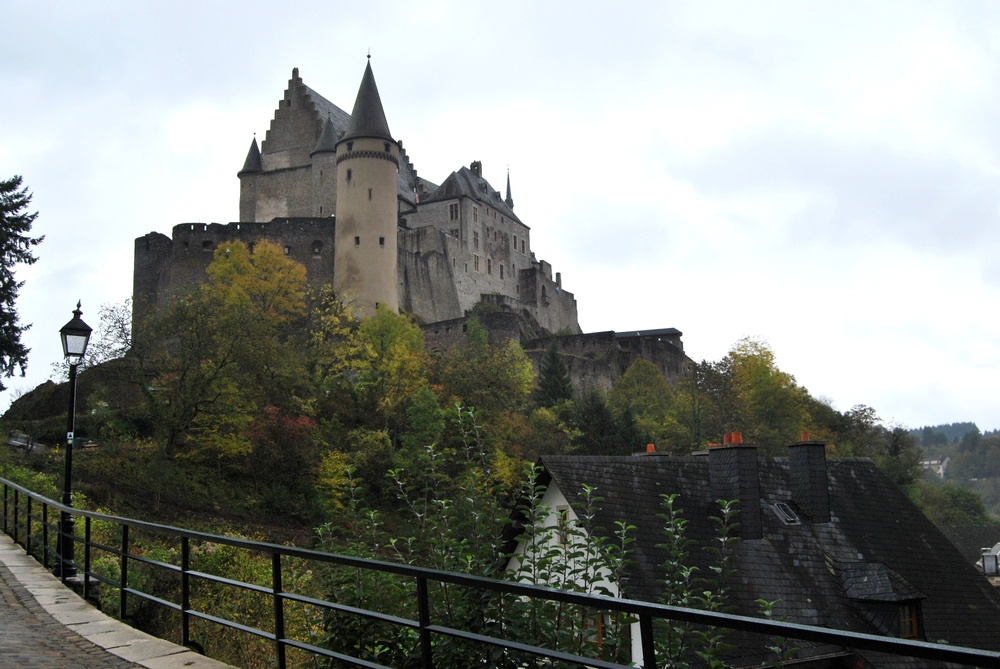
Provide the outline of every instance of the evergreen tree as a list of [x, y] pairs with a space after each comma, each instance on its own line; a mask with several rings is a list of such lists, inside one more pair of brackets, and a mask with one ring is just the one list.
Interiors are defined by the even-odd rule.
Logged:
[[542, 362], [537, 387], [534, 394], [534, 399], [539, 406], [546, 407], [555, 406], [561, 402], [573, 398], [573, 389], [567, 368], [557, 347], [553, 340]]
[[[20, 325], [14, 302], [24, 282], [14, 280], [13, 269], [18, 264], [32, 265], [37, 259], [31, 252], [31, 248], [41, 242], [45, 237], [32, 238], [28, 236], [37, 213], [26, 213], [32, 197], [26, 187], [22, 187], [22, 177], [15, 175], [9, 179], [0, 181], [0, 379], [12, 377], [16, 367], [24, 376], [29, 350], [21, 342], [21, 336], [31, 325]], [[0, 392], [6, 387], [0, 380]]]

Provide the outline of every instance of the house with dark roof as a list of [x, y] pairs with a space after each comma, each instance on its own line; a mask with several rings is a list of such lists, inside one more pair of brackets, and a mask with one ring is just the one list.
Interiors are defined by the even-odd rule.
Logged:
[[[603, 502], [586, 533], [612, 533], [617, 520], [636, 526], [627, 579], [610, 587], [625, 597], [660, 602], [667, 556], [664, 548], [661, 495], [674, 493], [688, 523], [685, 536], [695, 542], [689, 557], [701, 576], [710, 577], [714, 556], [704, 549], [714, 542], [719, 499], [738, 501], [739, 541], [735, 549], [737, 575], [729, 583], [728, 600], [738, 615], [761, 616], [760, 599], [775, 602], [773, 614], [794, 623], [1000, 651], [1000, 595], [908, 498], [883, 475], [869, 458], [826, 459], [823, 442], [807, 441], [790, 445], [788, 458], [758, 458], [755, 447], [736, 444], [714, 447], [699, 456], [677, 457], [650, 452], [629, 456], [545, 456], [540, 459], [548, 525], [580, 521], [574, 510], [583, 503], [583, 486], [593, 486]], [[923, 661], [888, 657], [831, 646], [794, 642], [798, 649], [792, 663], [814, 666], [925, 666]], [[736, 666], [755, 666], [775, 660], [767, 640], [735, 632], [726, 639], [737, 648], [730, 660]], [[633, 662], [641, 650], [633, 643]]]
[[1000, 587], [1000, 525], [967, 525], [959, 526], [941, 527], [942, 531], [956, 547], [967, 561], [975, 565], [986, 578], [996, 587]]

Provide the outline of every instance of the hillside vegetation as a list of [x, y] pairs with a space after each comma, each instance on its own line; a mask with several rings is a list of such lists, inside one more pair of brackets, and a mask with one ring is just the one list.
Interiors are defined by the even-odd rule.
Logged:
[[[741, 338], [721, 360], [699, 362], [672, 388], [654, 365], [639, 359], [606, 392], [595, 388], [575, 395], [558, 352], [550, 349], [537, 376], [517, 343], [493, 346], [475, 317], [469, 321], [465, 346], [439, 355], [426, 351], [421, 330], [410, 317], [383, 309], [360, 323], [330, 289], [308, 293], [304, 267], [286, 258], [281, 248], [263, 241], [251, 251], [239, 241], [218, 246], [207, 282], [146, 322], [130, 324], [128, 304], [104, 307], [87, 368], [80, 373], [78, 434], [99, 444], [76, 458], [76, 483], [96, 503], [148, 517], [226, 518], [278, 532], [306, 533], [341, 510], [348, 470], [359, 502], [391, 515], [398, 511], [397, 486], [390, 472], [412, 470], [433, 444], [440, 449], [457, 448], [471, 418], [485, 446], [480, 458], [488, 464], [494, 493], [509, 501], [523, 481], [524, 464], [545, 453], [631, 454], [653, 443], [658, 451], [685, 455], [738, 430], [765, 455], [779, 455], [804, 432], [828, 443], [829, 455], [871, 457], [937, 520], [988, 521], [979, 501], [923, 479], [919, 439], [903, 427], [883, 425], [874, 409], [860, 405], [843, 412], [814, 397], [778, 366], [765, 341]], [[7, 430], [20, 430], [45, 443], [58, 443], [65, 428], [66, 387], [49, 383], [17, 401], [3, 418]], [[56, 474], [60, 467], [60, 454], [50, 451], [21, 458], [20, 465]]]

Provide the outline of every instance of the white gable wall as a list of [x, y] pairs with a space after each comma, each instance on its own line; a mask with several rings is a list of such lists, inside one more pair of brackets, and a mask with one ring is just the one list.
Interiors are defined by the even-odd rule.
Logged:
[[[580, 526], [578, 515], [561, 490], [556, 482], [552, 480], [543, 495], [541, 505], [547, 510], [541, 527], [554, 529], [558, 527], [560, 509], [566, 508], [566, 522], [573, 524], [584, 536], [569, 536], [567, 541], [587, 541], [586, 529]], [[611, 573], [606, 569], [599, 569], [598, 574], [599, 578], [594, 580], [591, 590], [594, 594], [602, 586], [615, 597], [621, 597], [617, 584], [612, 580]], [[633, 623], [630, 627], [632, 661], [640, 667], [642, 663], [642, 655], [640, 635], [638, 623]], [[521, 559], [524, 554], [524, 543], [519, 543], [508, 565], [508, 571], [513, 575], [520, 567]], [[551, 587], [561, 587], [562, 583], [538, 583], [538, 585], [547, 585]], [[550, 537], [550, 541], [558, 540], [555, 531]], [[521, 581], [528, 582], [528, 578]]]

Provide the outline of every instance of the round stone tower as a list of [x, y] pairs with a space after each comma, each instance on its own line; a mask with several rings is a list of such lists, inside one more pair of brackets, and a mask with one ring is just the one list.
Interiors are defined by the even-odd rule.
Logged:
[[372, 315], [379, 304], [398, 312], [397, 247], [397, 177], [399, 157], [399, 145], [391, 136], [369, 62], [365, 71], [347, 130], [336, 144], [336, 166], [337, 170], [334, 275], [334, 287], [339, 297], [352, 307], [356, 317], [363, 318]]

